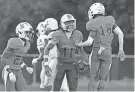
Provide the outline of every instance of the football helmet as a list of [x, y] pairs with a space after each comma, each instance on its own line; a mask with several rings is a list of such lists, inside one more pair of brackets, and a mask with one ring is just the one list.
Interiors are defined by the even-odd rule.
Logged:
[[100, 14], [105, 15], [105, 8], [103, 4], [99, 3], [95, 3], [91, 5], [88, 11], [88, 16], [90, 21], [91, 20], [95, 14]]
[[60, 22], [61, 24], [61, 28], [62, 26], [63, 30], [65, 30], [69, 32], [71, 32], [76, 29], [76, 20], [73, 15], [69, 14], [64, 14], [61, 18]]
[[15, 29], [17, 35], [21, 38], [23, 38], [30, 41], [31, 40], [33, 39], [34, 33], [32, 26], [27, 22], [23, 22], [19, 23], [16, 27], [16, 31]]
[[58, 23], [56, 19], [52, 18], [47, 18], [45, 21], [45, 28], [46, 32], [48, 30], [57, 30], [58, 28]]
[[37, 25], [36, 31], [37, 30], [39, 35], [42, 36], [40, 35], [45, 35], [45, 22], [43, 21], [41, 22]]

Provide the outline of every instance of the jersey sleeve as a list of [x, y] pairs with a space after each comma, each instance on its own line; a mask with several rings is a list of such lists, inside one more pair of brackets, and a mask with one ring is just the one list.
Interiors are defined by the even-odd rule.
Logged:
[[81, 43], [83, 39], [83, 35], [80, 31], [79, 33], [79, 40]]
[[113, 16], [109, 16], [112, 23], [112, 30], [114, 30], [117, 26], [115, 19]]
[[86, 24], [86, 30], [89, 31], [95, 31], [96, 30], [95, 27], [96, 26], [94, 22], [91, 20], [92, 21], [88, 21]]
[[51, 32], [48, 36], [49, 43], [54, 44], [56, 45], [59, 41], [59, 34], [56, 32]]
[[48, 37], [46, 36], [41, 36], [43, 37], [39, 37], [37, 40], [37, 49], [40, 50], [40, 48], [44, 48], [44, 47], [46, 43], [45, 42], [45, 38], [47, 41]]

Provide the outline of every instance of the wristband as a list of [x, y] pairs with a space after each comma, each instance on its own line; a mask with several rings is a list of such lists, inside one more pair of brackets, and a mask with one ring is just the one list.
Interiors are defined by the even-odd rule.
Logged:
[[21, 64], [21, 68], [22, 68], [27, 64], [23, 63]]
[[48, 62], [44, 62], [44, 66], [48, 65]]

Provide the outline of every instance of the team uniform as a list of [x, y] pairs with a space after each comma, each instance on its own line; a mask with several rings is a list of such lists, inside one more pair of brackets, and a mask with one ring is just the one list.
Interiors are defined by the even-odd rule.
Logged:
[[81, 33], [82, 32], [80, 32], [76, 30], [74, 30], [70, 38], [68, 39], [66, 35], [63, 31], [64, 30], [58, 30], [60, 31], [52, 32], [50, 35], [51, 39], [50, 43], [55, 44], [56, 44], [57, 48], [57, 60], [56, 73], [53, 85], [53, 91], [59, 91], [62, 83], [62, 81], [66, 73], [66, 75], [67, 79], [70, 92], [71, 91], [75, 91], [77, 89], [78, 81], [78, 72], [75, 66], [75, 63], [76, 59], [75, 54], [77, 47], [75, 46], [75, 42], [78, 41], [82, 41], [83, 37]]
[[[98, 17], [90, 21], [86, 24], [86, 29], [90, 31], [96, 31], [96, 35], [93, 37], [94, 39], [93, 49], [91, 59], [91, 76], [96, 76], [96, 74], [99, 68], [100, 68], [100, 72], [99, 77], [100, 79], [104, 79], [106, 76], [110, 68], [112, 62], [112, 58], [111, 57], [112, 51], [111, 44], [114, 36], [112, 31], [115, 25], [115, 21], [113, 17], [111, 16], [102, 16]], [[98, 54], [99, 52], [100, 49], [103, 52], [100, 55]]]
[[48, 63], [49, 59], [49, 53], [48, 53], [55, 45], [57, 49], [57, 62], [55, 76], [52, 91], [60, 91], [60, 88], [62, 84], [62, 79], [63, 81], [65, 74], [67, 79], [69, 90], [70, 91], [75, 91], [77, 90], [78, 82], [78, 71], [76, 67], [77, 66], [77, 62], [79, 62], [80, 61], [76, 61], [76, 57], [75, 54], [77, 50], [80, 55], [81, 59], [85, 62], [88, 62], [88, 58], [82, 47], [77, 47], [75, 43], [77, 42], [81, 42], [83, 40], [83, 36], [81, 32], [77, 30], [76, 29], [76, 19], [70, 14], [64, 14], [61, 18], [60, 23], [61, 21], [61, 29], [56, 31], [52, 32], [49, 34], [50, 40], [46, 47], [45, 46], [44, 56], [44, 60], [45, 72], [47, 76], [51, 76], [51, 72], [52, 72], [51, 68], [50, 68]]
[[[119, 43], [119, 49], [118, 58], [119, 56], [121, 61], [123, 61], [125, 59], [125, 55], [123, 49], [123, 33], [119, 27], [115, 24], [115, 20], [114, 17], [110, 16], [105, 16], [105, 7], [100, 3], [95, 3], [91, 5], [88, 12], [89, 21], [86, 24], [86, 28], [89, 32], [90, 30], [90, 36], [89, 34], [88, 40], [82, 43], [78, 43], [75, 45], [80, 46], [85, 46], [92, 45], [93, 42], [93, 49], [91, 54], [89, 58], [90, 70], [90, 77], [88, 86], [90, 91], [94, 91], [96, 88], [99, 91], [103, 91], [105, 87], [105, 81], [107, 74], [110, 69], [112, 61], [112, 56], [111, 58], [112, 52], [112, 46], [111, 48], [112, 41], [114, 37], [114, 33], [116, 33], [118, 35]], [[99, 84], [97, 85], [96, 86], [96, 81]], [[99, 77], [97, 81], [97, 76]]]
[[[1, 60], [5, 67], [2, 72], [2, 76], [4, 81], [5, 87], [6, 90], [9, 91], [14, 91], [16, 90], [20, 91], [24, 89], [25, 87], [25, 81], [23, 77], [23, 75], [21, 69], [22, 68], [21, 65], [23, 62], [23, 58], [20, 56], [26, 53], [30, 48], [30, 44], [27, 40], [25, 44], [24, 43], [20, 38], [10, 38], [8, 41], [7, 46], [4, 52], [3, 52]], [[15, 74], [16, 78], [16, 82], [14, 83], [9, 80], [8, 70], [7, 72], [6, 67], [8, 65], [9, 65], [13, 73]], [[7, 54], [6, 49], [13, 49], [13, 52], [11, 54]]]
[[[54, 78], [55, 74], [54, 76], [56, 70], [57, 60], [57, 49], [55, 45], [53, 48], [53, 49], [50, 50], [49, 55], [49, 65], [53, 72], [52, 71], [52, 76], [50, 77], [46, 76], [45, 73], [45, 68], [43, 62], [42, 63], [42, 70], [44, 73], [44, 85], [45, 87], [50, 86], [52, 86]], [[37, 45], [38, 51], [41, 47], [44, 48], [45, 48], [45, 44], [48, 44], [44, 42], [46, 41], [44, 40], [48, 40], [49, 42], [49, 37], [46, 35], [42, 35], [38, 37], [37, 41]], [[61, 89], [68, 91], [68, 88], [66, 76], [63, 81]]]

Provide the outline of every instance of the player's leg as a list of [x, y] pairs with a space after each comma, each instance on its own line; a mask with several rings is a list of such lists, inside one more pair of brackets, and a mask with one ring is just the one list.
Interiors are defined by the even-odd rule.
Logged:
[[112, 61], [111, 58], [111, 50], [107, 49], [102, 53], [104, 54], [102, 54], [104, 58], [103, 57], [101, 63], [100, 68], [99, 81], [99, 82], [97, 90], [102, 91], [104, 90], [106, 83], [106, 77], [110, 69]]
[[15, 88], [15, 83], [11, 82], [9, 78], [8, 71], [5, 69], [3, 69], [2, 74], [3, 82], [4, 80], [5, 91], [16, 91]]
[[76, 91], [77, 90], [78, 82], [78, 72], [75, 65], [73, 64], [67, 64], [67, 69], [68, 69], [66, 73], [67, 77], [68, 87], [69, 85], [69, 91]]
[[64, 80], [65, 70], [66, 69], [65, 66], [60, 62], [58, 62], [56, 68], [55, 76], [54, 79], [52, 91], [60, 91], [60, 89], [62, 84], [63, 78]]
[[17, 73], [17, 77], [15, 85], [16, 89], [16, 91], [22, 91], [26, 88], [25, 79], [24, 78], [21, 70], [18, 70]]
[[65, 75], [62, 83], [61, 90], [62, 91], [67, 91], [68, 92], [69, 91], [69, 87], [68, 86], [66, 74]]
[[41, 82], [40, 87], [42, 89], [46, 88], [44, 87], [45, 75], [45, 68], [43, 64], [43, 61], [42, 64], [42, 69], [40, 73], [40, 78]]
[[106, 61], [102, 61], [100, 71], [99, 78], [99, 82], [97, 90], [102, 91], [104, 90], [106, 83], [106, 77], [108, 73], [108, 71], [109, 71], [111, 66], [111, 62]]
[[88, 86], [88, 90], [90, 91], [94, 91], [96, 88], [98, 80], [97, 78], [98, 78], [99, 69], [100, 65], [100, 60], [98, 58], [98, 54], [97, 56], [98, 49], [97, 48], [95, 49], [94, 47], [91, 57], [89, 57], [90, 67], [90, 76]]
[[13, 83], [10, 81], [9, 76], [8, 76], [5, 86], [5, 90], [8, 91], [16, 91], [15, 87], [15, 83]]

